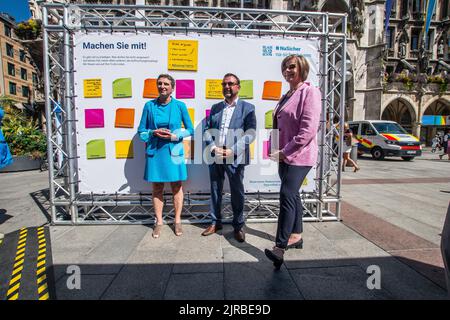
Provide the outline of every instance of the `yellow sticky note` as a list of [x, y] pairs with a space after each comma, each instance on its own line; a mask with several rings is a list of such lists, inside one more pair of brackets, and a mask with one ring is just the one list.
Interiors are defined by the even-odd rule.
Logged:
[[206, 87], [206, 99], [222, 99], [224, 98], [222, 92], [222, 80], [218, 79], [207, 79], [205, 89]]
[[102, 96], [102, 80], [100, 79], [86, 79], [83, 81], [84, 87], [84, 97], [87, 98], [101, 98]]
[[[188, 111], [191, 122], [194, 127], [195, 127], [195, 121], [194, 123], [195, 117], [195, 109], [191, 108], [188, 108]], [[185, 128], [184, 124], [182, 122], [182, 128]]]
[[198, 40], [168, 40], [168, 70], [178, 70], [197, 71], [198, 67]]
[[117, 140], [116, 142], [115, 140], [116, 154], [116, 158], [120, 159], [125, 158], [132, 158], [134, 157], [132, 140]]
[[253, 159], [254, 159], [255, 147], [255, 142], [254, 142], [250, 144], [250, 158]]

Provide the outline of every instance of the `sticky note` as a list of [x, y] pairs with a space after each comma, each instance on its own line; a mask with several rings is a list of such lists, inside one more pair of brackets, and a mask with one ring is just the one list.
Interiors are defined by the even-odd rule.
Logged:
[[270, 149], [270, 141], [263, 141], [263, 159], [269, 159]]
[[85, 128], [103, 128], [104, 126], [104, 110], [102, 109], [85, 109]]
[[115, 123], [115, 127], [122, 128], [133, 128], [134, 126], [135, 109], [131, 108], [118, 108], [116, 111]]
[[[194, 123], [195, 117], [195, 109], [191, 108], [186, 109], [188, 110], [189, 115], [192, 125], [195, 126], [195, 121]], [[184, 126], [184, 123], [182, 123], [182, 128], [186, 128]]]
[[116, 157], [117, 159], [132, 158], [134, 157], [133, 148], [133, 144], [132, 140], [119, 140], [115, 141], [115, 147]]
[[127, 98], [132, 97], [132, 83], [131, 78], [120, 78], [113, 81], [113, 98]]
[[264, 84], [263, 95], [262, 99], [267, 100], [279, 100], [281, 96], [282, 84], [281, 82], [277, 81], [265, 81]]
[[176, 98], [179, 99], [191, 99], [195, 98], [195, 81], [193, 80], [176, 80], [176, 87], [175, 85], [176, 93]]
[[273, 129], [273, 110], [270, 110], [265, 113], [265, 129]]
[[105, 141], [104, 139], [94, 139], [96, 140], [91, 140], [87, 142], [86, 149], [87, 159], [95, 159], [106, 158], [106, 154]]
[[168, 40], [168, 70], [178, 70], [197, 71], [198, 67], [198, 40]]
[[84, 93], [84, 97], [87, 98], [101, 98], [102, 96], [102, 80], [100, 79], [86, 79], [83, 81]]
[[240, 88], [241, 86], [239, 93], [239, 98], [246, 99], [253, 99], [253, 80], [241, 80], [240, 83]]
[[190, 140], [183, 140], [184, 150], [185, 159], [189, 159], [193, 160], [194, 158], [194, 140], [188, 139]]
[[222, 99], [224, 98], [222, 92], [222, 80], [218, 79], [207, 79], [205, 89], [206, 87], [206, 99]]
[[254, 159], [255, 151], [255, 142], [254, 142], [250, 144], [250, 158], [253, 159]]
[[208, 118], [210, 116], [211, 110], [212, 109], [206, 109], [205, 114], [206, 118]]
[[156, 98], [160, 95], [159, 94], [157, 86], [157, 79], [151, 78], [149, 78], [144, 80], [144, 84], [143, 97], [146, 98]]

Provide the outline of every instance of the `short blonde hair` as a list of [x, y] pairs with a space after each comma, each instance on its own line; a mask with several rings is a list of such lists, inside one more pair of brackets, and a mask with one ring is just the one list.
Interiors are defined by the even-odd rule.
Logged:
[[302, 55], [293, 54], [288, 56], [284, 58], [281, 65], [281, 69], [282, 73], [283, 73], [287, 66], [286, 66], [288, 61], [292, 59], [295, 59], [298, 67], [299, 67], [300, 71], [300, 75], [301, 81], [305, 81], [307, 79], [309, 72], [310, 67], [308, 62], [306, 58]]

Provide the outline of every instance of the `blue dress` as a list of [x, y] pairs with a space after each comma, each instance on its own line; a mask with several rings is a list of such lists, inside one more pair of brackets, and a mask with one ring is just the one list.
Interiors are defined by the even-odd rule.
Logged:
[[[183, 142], [183, 138], [193, 135], [193, 127], [187, 109], [186, 105], [182, 102], [172, 98], [168, 104], [164, 105], [160, 104], [157, 99], [147, 102], [144, 108], [140, 124], [138, 130], [140, 137], [146, 144], [146, 163], [144, 177], [145, 180], [151, 182], [170, 182], [183, 181], [187, 180], [187, 170], [184, 157]], [[175, 141], [163, 139], [153, 136], [153, 129], [167, 128], [179, 138]], [[181, 123], [185, 125], [185, 129], [181, 129]]]
[[1, 106], [0, 107], [0, 169], [5, 167], [13, 162], [13, 159], [9, 149], [2, 132], [1, 127], [1, 122], [4, 116], [4, 112]]

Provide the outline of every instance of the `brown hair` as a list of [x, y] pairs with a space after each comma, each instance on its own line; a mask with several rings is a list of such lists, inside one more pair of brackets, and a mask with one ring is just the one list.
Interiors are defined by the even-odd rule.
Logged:
[[301, 81], [305, 81], [307, 79], [309, 72], [309, 68], [310, 70], [309, 64], [306, 58], [302, 55], [293, 54], [288, 56], [283, 59], [281, 66], [281, 70], [283, 73], [287, 66], [286, 66], [288, 61], [294, 58], [297, 64], [297, 65], [300, 70], [300, 75]]
[[228, 73], [224, 75], [223, 79], [224, 79], [228, 77], [234, 77], [236, 80], [238, 85], [240, 85], [240, 80], [235, 74], [231, 73]]
[[172, 88], [175, 88], [175, 81], [173, 77], [167, 74], [160, 74], [157, 79], [158, 82], [160, 80], [158, 79], [164, 78], [168, 79], [171, 82]]

